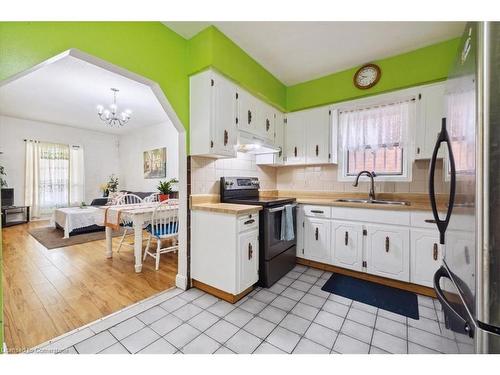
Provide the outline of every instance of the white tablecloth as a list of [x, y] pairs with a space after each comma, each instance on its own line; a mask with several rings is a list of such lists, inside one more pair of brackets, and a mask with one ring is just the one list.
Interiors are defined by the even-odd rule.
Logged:
[[57, 224], [65, 230], [65, 237], [68, 237], [70, 232], [76, 229], [87, 227], [94, 225], [104, 226], [104, 210], [94, 207], [88, 207], [84, 208], [76, 207], [71, 207], [67, 208], [55, 209], [52, 219], [52, 225]]

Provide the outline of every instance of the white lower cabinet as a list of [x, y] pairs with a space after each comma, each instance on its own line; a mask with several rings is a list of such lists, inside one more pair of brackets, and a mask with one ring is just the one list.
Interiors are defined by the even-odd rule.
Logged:
[[439, 235], [436, 230], [416, 229], [412, 229], [410, 233], [411, 241], [410, 249], [411, 247], [411, 274], [410, 281], [413, 283], [433, 287], [433, 275], [440, 266], [442, 262], [442, 257], [441, 248], [439, 245]]
[[332, 260], [333, 265], [358, 271], [362, 271], [363, 255], [363, 226], [360, 224], [341, 221], [333, 220], [331, 225], [332, 231], [332, 242], [331, 246]]
[[239, 275], [238, 279], [240, 284], [238, 289], [244, 290], [255, 283], [258, 279], [259, 263], [258, 264], [259, 246], [259, 237], [258, 230], [239, 234], [239, 247], [238, 251], [239, 257]]
[[192, 279], [232, 295], [237, 296], [252, 286], [258, 281], [259, 257], [259, 216], [258, 212], [250, 214], [240, 215], [228, 213], [199, 210], [191, 210], [191, 275]]
[[400, 228], [395, 226], [367, 225], [366, 254], [367, 272], [376, 275], [399, 280], [409, 282], [409, 228]]
[[330, 237], [331, 232], [330, 227], [331, 220], [327, 219], [306, 217], [304, 223], [304, 258], [325, 263], [330, 263], [331, 259], [330, 244]]

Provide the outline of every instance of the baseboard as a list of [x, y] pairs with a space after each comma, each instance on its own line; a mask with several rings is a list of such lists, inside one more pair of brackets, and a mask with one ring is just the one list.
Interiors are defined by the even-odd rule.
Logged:
[[179, 274], [177, 274], [176, 277], [175, 281], [176, 287], [177, 287], [183, 290], [186, 290], [188, 286], [188, 281], [186, 276]]
[[436, 296], [434, 289], [416, 284], [401, 281], [382, 277], [361, 272], [346, 269], [328, 264], [297, 257], [297, 263], [303, 265], [327, 271], [341, 274], [377, 283], [400, 289], [435, 298]]
[[196, 280], [192, 278], [191, 282], [193, 287], [194, 287], [219, 298], [223, 300], [232, 304], [236, 303], [238, 301], [253, 290], [253, 285], [242, 292], [236, 295], [226, 292]]

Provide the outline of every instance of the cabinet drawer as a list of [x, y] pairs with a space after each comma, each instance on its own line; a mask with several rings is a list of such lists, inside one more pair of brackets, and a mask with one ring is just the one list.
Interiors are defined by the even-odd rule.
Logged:
[[327, 206], [326, 206], [304, 205], [304, 212], [305, 216], [311, 217], [326, 218], [331, 218], [331, 207]]
[[[414, 227], [430, 229], [435, 229], [437, 232], [437, 227], [435, 223], [430, 223], [425, 221], [428, 220], [432, 220], [434, 219], [432, 211], [414, 211], [412, 212], [411, 213], [411, 227]], [[441, 213], [442, 217], [445, 217], [445, 213]]]
[[363, 208], [339, 207], [332, 207], [332, 217], [336, 219], [352, 221], [361, 221], [369, 223], [375, 223], [397, 225], [408, 226], [410, 223], [410, 215], [409, 211], [398, 211]]
[[257, 213], [255, 214], [251, 214], [240, 216], [238, 219], [238, 233], [244, 232], [245, 231], [258, 229], [259, 223], [259, 214]]

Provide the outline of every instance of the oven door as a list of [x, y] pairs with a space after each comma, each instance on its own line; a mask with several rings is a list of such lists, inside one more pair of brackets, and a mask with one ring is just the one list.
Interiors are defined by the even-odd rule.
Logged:
[[262, 233], [261, 234], [264, 244], [261, 254], [264, 256], [265, 260], [269, 260], [280, 254], [296, 244], [296, 238], [297, 230], [296, 219], [297, 205], [293, 204], [293, 215], [294, 238], [291, 240], [282, 240], [282, 218], [285, 213], [285, 205], [281, 206], [266, 208], [262, 211], [263, 219]]

